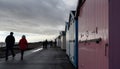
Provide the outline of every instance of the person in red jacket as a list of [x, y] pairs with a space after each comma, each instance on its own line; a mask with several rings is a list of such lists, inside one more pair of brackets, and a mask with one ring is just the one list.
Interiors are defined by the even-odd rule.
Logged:
[[19, 42], [19, 47], [21, 51], [21, 60], [23, 60], [24, 51], [27, 49], [28, 43], [26, 39], [25, 35], [23, 35]]

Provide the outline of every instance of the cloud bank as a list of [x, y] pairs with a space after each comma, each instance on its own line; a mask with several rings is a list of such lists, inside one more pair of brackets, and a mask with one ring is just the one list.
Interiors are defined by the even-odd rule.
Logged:
[[65, 22], [67, 19], [70, 9], [71, 9], [76, 6], [74, 4], [77, 0], [76, 1], [72, 0], [69, 0], [69, 3], [68, 0], [0, 0], [0, 30], [3, 31], [14, 31], [19, 32], [34, 33], [48, 35], [56, 35], [54, 34], [58, 35], [60, 30], [64, 30]]

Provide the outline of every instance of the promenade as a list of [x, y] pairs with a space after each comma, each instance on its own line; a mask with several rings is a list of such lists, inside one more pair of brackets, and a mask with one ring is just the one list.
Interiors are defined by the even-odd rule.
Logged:
[[67, 56], [64, 51], [63, 51], [59, 48], [50, 48], [46, 49], [38, 48], [33, 50], [27, 51], [26, 51], [24, 55], [24, 59], [22, 62], [20, 59], [20, 53], [16, 54], [15, 59], [14, 57], [14, 61], [10, 55], [9, 58], [9, 59], [6, 63], [5, 58], [0, 59], [0, 69], [74, 69], [73, 65], [71, 64]]

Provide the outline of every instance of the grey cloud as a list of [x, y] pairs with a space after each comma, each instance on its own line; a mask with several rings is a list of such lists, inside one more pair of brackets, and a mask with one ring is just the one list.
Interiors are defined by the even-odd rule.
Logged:
[[43, 34], [47, 33], [50, 34], [55, 34], [59, 32], [57, 31], [64, 30], [64, 28], [60, 29], [59, 28], [58, 30], [59, 26], [64, 26], [65, 22], [65, 18], [68, 13], [69, 15], [68, 10], [66, 6], [62, 0], [0, 0], [0, 30], [16, 31], [21, 32], [27, 32]]

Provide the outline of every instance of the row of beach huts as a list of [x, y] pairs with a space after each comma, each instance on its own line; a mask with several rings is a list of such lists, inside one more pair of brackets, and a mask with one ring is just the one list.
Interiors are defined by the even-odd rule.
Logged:
[[57, 42], [57, 46], [61, 48], [61, 49], [66, 51], [66, 53], [68, 56], [71, 62], [75, 67], [77, 69], [109, 69], [109, 48], [108, 29], [108, 13], [109, 7], [108, 2], [109, 4], [108, 0], [78, 0], [78, 4], [76, 10], [72, 10], [69, 15], [69, 19], [68, 22], [65, 23], [65, 30], [61, 31], [60, 34], [55, 40]]

